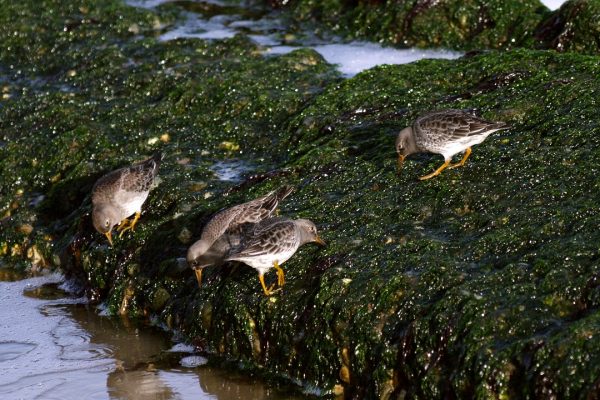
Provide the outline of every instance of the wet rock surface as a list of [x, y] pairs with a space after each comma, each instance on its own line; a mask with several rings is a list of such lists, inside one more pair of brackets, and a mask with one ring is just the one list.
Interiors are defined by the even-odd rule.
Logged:
[[561, 51], [575, 51], [597, 54], [600, 50], [600, 2], [596, 0], [570, 0], [564, 3], [560, 9], [551, 12], [539, 0], [519, 1], [483, 1], [479, 0], [461, 1], [442, 1], [422, 0], [410, 1], [364, 0], [352, 1], [330, 0], [321, 1], [309, 0], [264, 1], [275, 8], [285, 10], [292, 20], [301, 23], [317, 23], [315, 30], [321, 30], [320, 25], [325, 25], [330, 30], [347, 38], [372, 40], [398, 46], [439, 47], [466, 50], [485, 48], [510, 49], [518, 47], [549, 48]]
[[274, 6], [289, 11], [294, 20], [324, 24], [337, 33], [349, 37], [373, 40], [401, 46], [442, 47], [458, 49], [489, 48], [507, 49], [521, 46], [528, 42], [532, 34], [532, 28], [536, 26], [549, 11], [538, 0], [516, 1], [484, 1], [478, 0], [460, 1], [456, 0], [444, 1], [422, 0], [413, 1], [363, 0], [354, 1], [332, 0], [319, 1], [309, 0], [276, 1]]
[[[0, 253], [4, 259], [41, 268], [57, 267], [84, 283], [89, 299], [106, 302], [109, 312], [156, 319], [206, 350], [247, 367], [349, 397], [584, 397], [598, 392], [600, 371], [599, 311], [600, 299], [599, 224], [600, 64], [596, 56], [533, 50], [472, 53], [458, 60], [425, 60], [407, 65], [376, 67], [345, 80], [313, 50], [298, 50], [286, 55], [266, 57], [244, 36], [215, 41], [188, 39], [160, 42], [155, 39], [177, 16], [168, 6], [155, 12], [128, 7], [119, 2], [47, 2], [45, 8], [32, 3], [15, 3], [0, 9], [0, 50], [0, 83], [4, 95], [0, 104]], [[281, 215], [315, 220], [328, 248], [305, 246], [283, 266], [287, 276], [284, 290], [269, 298], [263, 295], [254, 270], [240, 264], [205, 269], [202, 289], [180, 260], [208, 217], [219, 209], [254, 198], [287, 183], [297, 188], [281, 205]], [[423, 183], [416, 179], [441, 164], [441, 156], [425, 155], [409, 157], [399, 175], [395, 168], [394, 135], [423, 112], [443, 108], [473, 109], [485, 118], [510, 122], [511, 130], [493, 135], [476, 147], [466, 165]], [[149, 157], [156, 149], [165, 153], [158, 186], [151, 192], [136, 230], [109, 245], [91, 226], [89, 193], [95, 180], [110, 170]], [[249, 166], [238, 179], [220, 180], [214, 166], [230, 163]]]
[[572, 0], [567, 2], [558, 10], [554, 12], [543, 21], [536, 29], [535, 38], [543, 43], [543, 47], [555, 49], [562, 52], [567, 51], [575, 51], [584, 53], [597, 54], [600, 52], [600, 1], [594, 0]]

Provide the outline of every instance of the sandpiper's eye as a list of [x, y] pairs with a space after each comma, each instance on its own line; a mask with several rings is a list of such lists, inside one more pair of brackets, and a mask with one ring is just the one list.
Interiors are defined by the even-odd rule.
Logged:
[[105, 226], [108, 227], [109, 227], [110, 223], [110, 220], [107, 219], [105, 223]]

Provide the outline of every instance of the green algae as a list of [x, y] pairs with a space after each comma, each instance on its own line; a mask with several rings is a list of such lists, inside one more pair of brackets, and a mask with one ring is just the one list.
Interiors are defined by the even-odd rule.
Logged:
[[544, 43], [545, 48], [551, 48], [561, 51], [576, 51], [582, 53], [598, 54], [600, 50], [600, 2], [596, 0], [570, 0], [564, 4], [537, 27], [535, 35], [537, 39]]
[[[0, 21], [18, 34], [3, 37], [16, 52], [0, 49], [3, 81], [14, 95], [0, 105], [1, 255], [25, 260], [34, 246], [43, 259], [84, 283], [90, 299], [105, 302], [110, 312], [137, 317], [152, 316], [212, 353], [267, 373], [324, 389], [324, 394], [343, 391], [346, 397], [584, 397], [597, 391], [599, 371], [598, 309], [600, 305], [598, 207], [600, 64], [597, 57], [532, 50], [481, 53], [453, 61], [426, 60], [403, 66], [379, 66], [344, 81], [315, 51], [304, 49], [279, 57], [263, 57], [253, 43], [241, 36], [221, 41], [180, 40], [157, 43], [155, 21], [170, 17], [113, 3], [97, 6], [83, 2], [65, 7], [50, 1], [45, 13], [26, 3], [2, 8]], [[306, 246], [284, 265], [287, 285], [271, 299], [263, 296], [255, 271], [241, 264], [205, 269], [202, 289], [181, 259], [211, 213], [257, 196], [284, 184], [293, 184], [297, 190], [281, 205], [281, 214], [314, 219], [329, 247]], [[511, 130], [493, 135], [476, 148], [467, 165], [425, 182], [416, 180], [442, 163], [441, 157], [424, 155], [409, 158], [398, 175], [393, 145], [396, 133], [424, 111], [438, 108], [474, 109], [487, 118], [510, 122]], [[141, 159], [159, 149], [165, 153], [160, 182], [151, 193], [136, 231], [115, 239], [112, 249], [90, 224], [89, 190], [98, 177], [112, 169]], [[238, 184], [216, 180], [211, 168], [215, 161], [246, 160], [255, 170]], [[84, 10], [90, 21], [65, 31], [65, 21], [75, 20]], [[42, 51], [45, 59], [25, 57], [24, 51]], [[238, 151], [222, 142], [239, 143]], [[44, 41], [34, 41], [41, 28]]]
[[327, 26], [325, 33], [333, 33], [351, 39], [366, 39], [397, 46], [412, 47], [440, 47], [464, 50], [483, 49], [540, 48], [596, 54], [600, 51], [600, 2], [596, 0], [572, 0], [565, 2], [560, 9], [550, 12], [539, 0], [521, 1], [447, 1], [439, 2], [422, 0], [418, 1], [382, 1], [300, 0], [292, 1], [268, 0], [268, 4], [285, 10], [285, 14], [292, 22], [300, 24], [315, 23], [317, 32], [323, 31], [322, 26]]
[[476, 49], [483, 48], [506, 49], [527, 45], [531, 42], [535, 28], [549, 12], [538, 0], [518, 1], [482, 1], [478, 0], [464, 1], [381, 1], [300, 0], [291, 2], [283, 1], [269, 1], [284, 8], [294, 21], [307, 22], [317, 22], [326, 26], [333, 32], [354, 39], [366, 39], [396, 45], [410, 47], [441, 47], [459, 49]]

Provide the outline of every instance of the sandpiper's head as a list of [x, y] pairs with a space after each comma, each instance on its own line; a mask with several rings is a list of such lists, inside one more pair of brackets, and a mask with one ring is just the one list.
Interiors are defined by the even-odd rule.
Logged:
[[206, 266], [201, 260], [201, 256], [205, 254], [208, 250], [210, 246], [210, 243], [202, 239], [197, 241], [188, 249], [187, 256], [187, 260], [189, 267], [193, 269], [197, 269], [202, 268]]
[[112, 242], [111, 231], [116, 224], [120, 222], [119, 217], [117, 210], [113, 207], [107, 204], [101, 204], [94, 207], [92, 213], [93, 224], [96, 230], [101, 233], [105, 235], [108, 239], [112, 246]]
[[203, 286], [202, 285], [202, 269], [210, 265], [214, 264], [214, 260], [212, 260], [208, 257], [205, 257], [211, 245], [208, 241], [200, 239], [193, 244], [188, 250], [186, 259], [189, 267], [194, 270], [199, 287]]
[[406, 157], [411, 154], [416, 152], [416, 147], [414, 141], [413, 135], [413, 131], [412, 127], [406, 127], [400, 131], [397, 137], [395, 146], [398, 157], [398, 168], [400, 169]]
[[326, 244], [318, 235], [317, 228], [313, 222], [309, 220], [305, 219], [299, 219], [295, 221], [295, 222], [301, 233], [301, 244], [312, 242], [314, 242], [324, 246]]

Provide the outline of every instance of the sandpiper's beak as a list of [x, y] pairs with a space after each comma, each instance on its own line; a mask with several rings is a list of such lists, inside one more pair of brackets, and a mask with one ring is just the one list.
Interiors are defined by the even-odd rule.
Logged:
[[323, 240], [318, 236], [316, 236], [314, 242], [322, 246], [326, 246], [326, 242]]
[[398, 159], [397, 164], [398, 168], [398, 172], [400, 171], [404, 162], [406, 156], [399, 154], [398, 155]]
[[198, 284], [199, 287], [203, 286], [202, 285], [202, 269], [196, 269], [194, 270]]
[[105, 233], [105, 235], [107, 238], [111, 246], [113, 246], [111, 231], [109, 231]]

